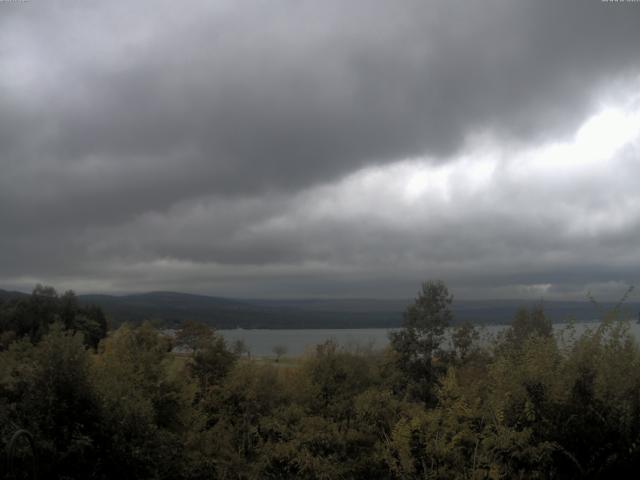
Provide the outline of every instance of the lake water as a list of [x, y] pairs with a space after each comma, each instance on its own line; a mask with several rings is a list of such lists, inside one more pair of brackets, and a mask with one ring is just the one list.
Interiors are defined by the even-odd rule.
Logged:
[[[286, 350], [286, 356], [298, 356], [326, 341], [332, 339], [342, 346], [353, 347], [366, 347], [370, 346], [376, 349], [383, 349], [388, 343], [388, 333], [398, 329], [376, 328], [368, 329], [294, 329], [290, 330], [262, 329], [249, 329], [217, 330], [226, 340], [230, 345], [237, 340], [243, 340], [253, 356], [274, 356], [273, 350], [274, 346], [284, 346]], [[479, 328], [482, 343], [486, 343], [507, 326], [504, 325], [487, 325]], [[575, 323], [575, 330], [578, 335], [589, 328], [595, 328], [598, 324], [597, 322]], [[640, 325], [636, 323], [630, 323], [631, 331], [637, 339], [640, 339]], [[554, 330], [560, 333], [567, 325], [565, 324], [554, 324]]]

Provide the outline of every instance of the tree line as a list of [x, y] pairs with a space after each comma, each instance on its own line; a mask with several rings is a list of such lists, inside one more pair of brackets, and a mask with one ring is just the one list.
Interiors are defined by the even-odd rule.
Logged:
[[[165, 336], [151, 324], [125, 325], [109, 332], [101, 310], [77, 305], [71, 292], [59, 295], [49, 287], [37, 287], [29, 298], [4, 300], [0, 305], [0, 446], [12, 462], [2, 464], [4, 478], [31, 478], [36, 467], [38, 478], [81, 479], [137, 478], [144, 479], [383, 479], [630, 478], [640, 465], [640, 351], [627, 323], [615, 315], [605, 316], [598, 326], [579, 335], [570, 327], [556, 336], [541, 307], [516, 312], [511, 326], [489, 343], [480, 343], [477, 329], [466, 323], [445, 334], [452, 321], [452, 297], [443, 282], [425, 282], [405, 313], [403, 329], [391, 335], [389, 347], [379, 352], [370, 348], [346, 349], [328, 340], [290, 366], [248, 357], [210, 329], [192, 322], [185, 324], [175, 339]], [[29, 439], [15, 440], [18, 431], [28, 431]], [[175, 345], [183, 347], [181, 356], [171, 352]]]

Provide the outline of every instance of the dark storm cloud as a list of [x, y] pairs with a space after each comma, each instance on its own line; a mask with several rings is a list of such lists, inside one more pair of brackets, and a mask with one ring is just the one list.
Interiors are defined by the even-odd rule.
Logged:
[[[425, 157], [435, 164], [446, 164], [468, 149], [469, 137], [485, 133], [516, 149], [567, 138], [597, 107], [603, 95], [614, 96], [639, 74], [640, 9], [632, 3], [512, 1], [479, 2], [230, 2], [177, 4], [173, 2], [75, 2], [0, 4], [0, 222], [3, 226], [0, 257], [7, 278], [107, 278], [99, 272], [111, 264], [143, 265], [165, 257], [181, 262], [173, 288], [203, 265], [263, 265], [277, 278], [299, 267], [323, 285], [322, 266], [345, 262], [356, 268], [373, 257], [410, 268], [413, 258], [462, 258], [469, 247], [450, 241], [450, 229], [436, 229], [428, 233], [444, 247], [422, 251], [417, 237], [426, 233], [410, 226], [399, 231], [378, 219], [317, 217], [313, 225], [305, 224], [306, 206], [294, 202], [313, 202], [304, 192], [338, 180], [366, 166], [390, 164], [409, 157]], [[548, 246], [542, 237], [530, 248], [537, 253]], [[364, 270], [359, 281], [379, 274]], [[196, 288], [204, 281], [194, 272]], [[498, 222], [494, 211], [484, 214]], [[498, 223], [492, 232], [505, 230]]]

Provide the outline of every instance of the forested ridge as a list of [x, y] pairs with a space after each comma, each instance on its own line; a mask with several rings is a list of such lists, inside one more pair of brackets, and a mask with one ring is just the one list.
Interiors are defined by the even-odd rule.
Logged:
[[[147, 321], [170, 328], [178, 328], [185, 320], [193, 320], [204, 323], [216, 329], [274, 329], [398, 328], [402, 325], [404, 311], [412, 301], [408, 293], [407, 298], [389, 299], [355, 298], [317, 299], [269, 299], [231, 298], [166, 291], [116, 295], [94, 294], [76, 295], [78, 305], [94, 305], [100, 307], [115, 329], [122, 323], [138, 324]], [[451, 306], [454, 326], [468, 321], [476, 325], [505, 325], [511, 322], [515, 311], [535, 305], [536, 301], [521, 299], [506, 300], [502, 299], [464, 300], [457, 299]], [[592, 322], [598, 314], [591, 302], [586, 299], [578, 301], [544, 300], [545, 316], [555, 323], [561, 323], [571, 319], [580, 322]], [[26, 293], [0, 290], [0, 299], [27, 297]], [[640, 302], [624, 302], [629, 311], [640, 312]], [[600, 302], [600, 310], [607, 311], [616, 308], [615, 302]]]
[[[2, 473], [5, 478], [93, 479], [125, 478], [156, 479], [363, 479], [634, 478], [640, 463], [640, 350], [618, 308], [603, 317], [599, 325], [578, 337], [571, 325], [555, 336], [542, 307], [516, 311], [510, 327], [488, 345], [478, 343], [478, 332], [472, 324], [457, 325], [446, 342], [445, 331], [453, 323], [452, 296], [442, 282], [425, 282], [404, 315], [403, 328], [391, 335], [389, 347], [382, 352], [363, 347], [347, 349], [328, 341], [301, 358], [280, 363], [251, 357], [241, 344], [229, 345], [210, 328], [195, 322], [186, 322], [173, 340], [150, 324], [120, 326], [108, 332], [106, 319], [100, 308], [79, 304], [72, 291], [61, 295], [49, 287], [37, 287], [31, 295], [0, 298], [0, 446], [5, 456]], [[171, 352], [174, 345], [189, 353], [182, 356]]]

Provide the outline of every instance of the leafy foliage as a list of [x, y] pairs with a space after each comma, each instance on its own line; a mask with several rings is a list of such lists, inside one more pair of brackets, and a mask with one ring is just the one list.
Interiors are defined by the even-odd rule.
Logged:
[[578, 337], [572, 327], [555, 336], [541, 309], [517, 312], [510, 328], [492, 343], [481, 345], [472, 324], [452, 329], [448, 349], [445, 328], [451, 320], [451, 296], [442, 282], [425, 283], [405, 318], [405, 326], [385, 352], [348, 350], [329, 340], [302, 358], [284, 363], [240, 356], [243, 348], [230, 349], [219, 335], [205, 327], [188, 323], [178, 343], [189, 346], [188, 354], [172, 351], [174, 342], [147, 323], [137, 327], [124, 325], [103, 338], [94, 350], [81, 319], [88, 311], [77, 305], [71, 293], [59, 297], [52, 289], [38, 288], [31, 298], [5, 303], [0, 308], [5, 333], [0, 358], [0, 447], [4, 448], [18, 426], [32, 433], [38, 456], [38, 465], [48, 478], [71, 479], [139, 478], [144, 479], [375, 479], [632, 478], [640, 465], [640, 349], [618, 311]]
[[30, 296], [10, 298], [4, 302], [0, 301], [0, 350], [4, 349], [14, 340], [20, 338], [26, 338], [35, 343], [41, 339], [55, 322], [61, 322], [66, 330], [81, 333], [86, 345], [96, 348], [100, 340], [106, 336], [107, 330], [107, 320], [101, 309], [96, 306], [80, 306], [73, 291], [68, 291], [60, 297], [54, 288], [37, 285]]
[[444, 283], [440, 281], [430, 281], [422, 284], [421, 290], [414, 302], [407, 309], [404, 316], [404, 324], [401, 330], [390, 335], [391, 345], [395, 353], [395, 367], [405, 375], [401, 385], [396, 385], [396, 389], [401, 390], [406, 387], [406, 392], [409, 398], [423, 401], [429, 405], [435, 400], [434, 389], [438, 375], [442, 373], [442, 365], [434, 361], [434, 357], [442, 356], [441, 346], [446, 328], [450, 325], [453, 317], [450, 307], [453, 299]]

